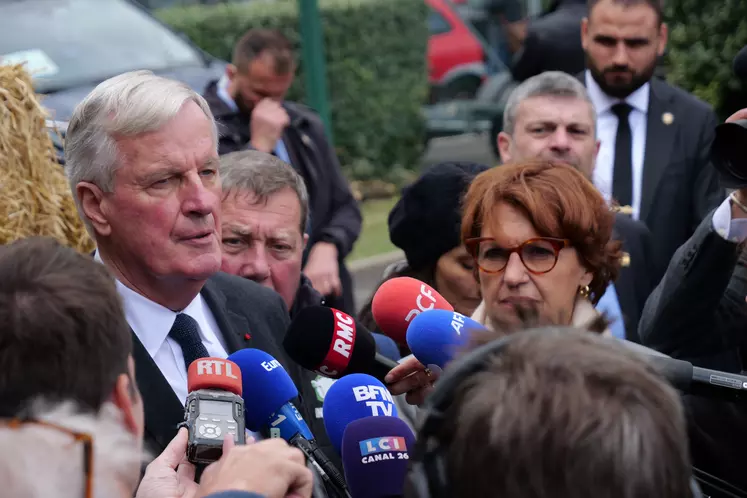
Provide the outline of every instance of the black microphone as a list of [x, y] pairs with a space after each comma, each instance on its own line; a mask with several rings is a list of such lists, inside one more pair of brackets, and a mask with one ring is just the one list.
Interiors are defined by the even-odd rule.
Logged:
[[335, 309], [322, 306], [313, 306], [302, 309], [296, 316], [287, 331], [283, 345], [290, 358], [305, 368], [327, 377], [337, 379], [351, 373], [366, 373], [384, 382], [384, 376], [398, 364], [377, 352], [376, 343], [371, 332], [357, 322], [349, 315]]
[[718, 371], [694, 366], [689, 362], [672, 358], [656, 351], [637, 344], [624, 341], [619, 342], [627, 349], [638, 354], [645, 360], [663, 377], [674, 387], [684, 393], [708, 398], [732, 401], [743, 401], [747, 399], [747, 376]]
[[738, 52], [733, 61], [733, 71], [736, 77], [743, 82], [747, 83], [747, 45]]

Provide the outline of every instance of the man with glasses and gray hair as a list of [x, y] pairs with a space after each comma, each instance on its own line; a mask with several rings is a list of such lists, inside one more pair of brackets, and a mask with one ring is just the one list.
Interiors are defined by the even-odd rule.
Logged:
[[[596, 113], [584, 86], [577, 79], [563, 72], [548, 71], [528, 79], [516, 88], [509, 97], [503, 116], [503, 130], [498, 136], [498, 149], [503, 162], [519, 161], [533, 158], [563, 161], [575, 167], [591, 180], [600, 143], [596, 135]], [[618, 212], [615, 221], [615, 235], [623, 244], [624, 258], [618, 279], [610, 285], [597, 306], [600, 311], [604, 311], [612, 319], [611, 330], [618, 337], [638, 342], [637, 326], [647, 298], [658, 279], [651, 254], [651, 234], [644, 224]]]

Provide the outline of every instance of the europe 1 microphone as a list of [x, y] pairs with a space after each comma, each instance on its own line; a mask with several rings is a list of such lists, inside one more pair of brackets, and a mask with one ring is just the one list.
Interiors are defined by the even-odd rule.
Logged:
[[246, 348], [229, 355], [229, 359], [237, 364], [241, 370], [243, 395], [246, 404], [252, 408], [245, 410], [246, 428], [257, 433], [269, 426], [270, 437], [280, 437], [293, 446], [301, 450], [318, 471], [326, 485], [331, 487], [345, 498], [350, 496], [343, 476], [318, 446], [312, 433], [300, 413], [291, 401], [298, 396], [298, 391], [292, 380], [278, 360], [267, 353], [258, 349]]
[[283, 341], [283, 345], [290, 358], [303, 367], [326, 377], [337, 379], [351, 373], [366, 373], [382, 381], [390, 370], [397, 366], [397, 363], [377, 352], [376, 343], [371, 333], [349, 315], [338, 310], [322, 306], [312, 306], [303, 309], [297, 314], [290, 326]]
[[241, 396], [242, 392], [241, 373], [239, 367], [231, 361], [219, 358], [200, 358], [191, 363], [188, 370], [188, 394], [185, 406], [185, 421], [179, 426], [185, 426], [188, 430], [187, 459], [194, 464], [208, 464], [218, 460], [222, 455], [224, 438], [228, 435], [232, 436], [236, 444], [245, 444], [245, 426], [244, 401]]

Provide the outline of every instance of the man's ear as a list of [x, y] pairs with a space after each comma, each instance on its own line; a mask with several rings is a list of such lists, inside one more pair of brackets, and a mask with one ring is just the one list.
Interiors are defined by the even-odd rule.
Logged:
[[657, 53], [660, 57], [664, 54], [668, 40], [668, 25], [662, 22], [659, 29], [659, 44], [657, 48]]
[[511, 161], [512, 157], [511, 150], [511, 145], [512, 141], [511, 136], [504, 132], [499, 132], [497, 139], [497, 145], [502, 163], [506, 163]]
[[104, 193], [97, 185], [87, 182], [79, 182], [76, 186], [76, 192], [83, 212], [82, 215], [86, 217], [97, 233], [103, 236], [108, 236], [111, 232], [111, 227], [102, 209], [102, 204], [104, 201]]
[[134, 379], [130, 373], [123, 373], [118, 376], [112, 396], [112, 401], [119, 409], [123, 416], [126, 427], [134, 435], [139, 436], [141, 431], [139, 420], [137, 413], [137, 405], [139, 398], [139, 393], [134, 383]]
[[238, 68], [232, 64], [228, 64], [225, 70], [225, 74], [228, 81], [227, 91], [231, 98], [235, 99], [237, 95], [236, 81], [236, 77], [238, 74]]
[[588, 29], [589, 21], [587, 17], [582, 19], [581, 24], [580, 30], [582, 45], [584, 51], [588, 51]]
[[309, 235], [306, 233], [304, 233], [303, 238], [303, 250], [305, 250], [307, 246], [309, 238]]

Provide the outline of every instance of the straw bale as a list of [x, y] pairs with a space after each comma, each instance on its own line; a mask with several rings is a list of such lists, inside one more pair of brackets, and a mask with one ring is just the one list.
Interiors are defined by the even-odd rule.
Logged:
[[67, 245], [86, 253], [94, 249], [94, 245], [78, 215], [62, 166], [57, 162], [54, 146], [44, 121], [49, 117], [34, 91], [31, 77], [22, 65], [0, 66], [0, 244], [5, 244], [25, 237], [37, 235], [50, 236]]

